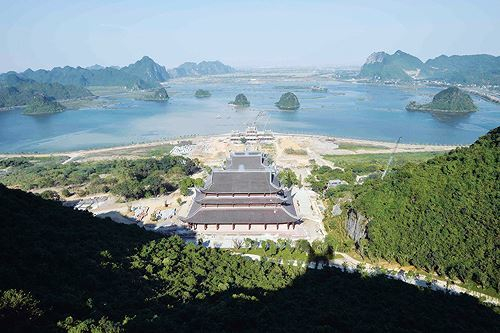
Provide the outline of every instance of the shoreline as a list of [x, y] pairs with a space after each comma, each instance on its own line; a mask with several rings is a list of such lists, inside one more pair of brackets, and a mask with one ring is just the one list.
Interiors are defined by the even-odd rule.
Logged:
[[[107, 152], [111, 153], [122, 150], [146, 148], [153, 148], [159, 146], [171, 144], [178, 144], [179, 141], [205, 141], [202, 139], [230, 139], [230, 133], [222, 133], [224, 134], [206, 135], [189, 135], [181, 136], [169, 139], [164, 139], [140, 143], [135, 143], [98, 148], [80, 149], [76, 150], [47, 152], [42, 153], [36, 152], [11, 152], [13, 153], [0, 152], [0, 158], [19, 157], [38, 157], [67, 156], [71, 159], [81, 156]], [[358, 144], [370, 146], [379, 146], [380, 148], [368, 152], [364, 150], [355, 151], [338, 149], [342, 151], [346, 151], [357, 154], [363, 154], [380, 153], [380, 150], [394, 149], [395, 142], [379, 140], [362, 139], [345, 137], [316, 134], [300, 134], [273, 132], [275, 139], [273, 142], [285, 137], [290, 137], [298, 139], [309, 138], [330, 142], [333, 144], [343, 143], [348, 144]], [[460, 147], [469, 145], [451, 144], [429, 144], [407, 143], [400, 143], [398, 147], [402, 150], [409, 149], [420, 151], [446, 151]]]

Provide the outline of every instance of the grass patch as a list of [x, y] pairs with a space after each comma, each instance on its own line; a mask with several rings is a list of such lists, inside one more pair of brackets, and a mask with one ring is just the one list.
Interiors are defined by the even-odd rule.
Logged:
[[156, 157], [165, 155], [170, 153], [174, 146], [175, 145], [168, 144], [164, 144], [166, 145], [159, 146], [149, 150], [147, 155], [151, 157]]
[[303, 149], [286, 148], [284, 151], [286, 154], [293, 155], [303, 155], [301, 156], [307, 155], [307, 151]]
[[[392, 153], [381, 153], [377, 154], [368, 154], [346, 155], [322, 155], [327, 160], [333, 162], [337, 166], [344, 168], [352, 169], [354, 173], [372, 172], [378, 170], [382, 170], [385, 168], [391, 154]], [[421, 163], [440, 155], [446, 154], [446, 152], [405, 152], [401, 153], [396, 153], [393, 160], [392, 167], [401, 166], [407, 163]]]
[[374, 150], [385, 149], [389, 149], [389, 147], [378, 145], [372, 145], [348, 143], [338, 143], [338, 145], [339, 149], [355, 151], [362, 150]]

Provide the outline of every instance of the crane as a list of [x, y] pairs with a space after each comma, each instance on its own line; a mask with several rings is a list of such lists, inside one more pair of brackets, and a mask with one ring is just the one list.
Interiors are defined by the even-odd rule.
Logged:
[[403, 137], [399, 137], [396, 142], [395, 146], [388, 160], [387, 166], [386, 167], [381, 177], [381, 179], [384, 179], [389, 169], [394, 157], [394, 153], [395, 154], [399, 144], [402, 138]]

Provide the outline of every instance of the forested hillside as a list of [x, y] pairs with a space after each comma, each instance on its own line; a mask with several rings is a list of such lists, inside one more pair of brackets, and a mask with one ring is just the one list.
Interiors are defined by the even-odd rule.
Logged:
[[40, 83], [57, 83], [81, 87], [90, 86], [123, 86], [128, 88], [141, 89], [151, 88], [160, 86], [160, 82], [167, 80], [169, 76], [165, 68], [157, 64], [150, 58], [146, 56], [136, 62], [120, 69], [113, 67], [107, 67], [100, 69], [91, 69], [67, 66], [63, 67], [56, 67], [50, 70], [39, 69], [34, 71], [30, 69], [20, 73], [11, 72], [0, 75], [0, 81], [7, 75], [15, 74], [21, 78], [33, 80]]
[[468, 332], [490, 332], [500, 325], [499, 315], [470, 296], [453, 296], [414, 287], [380, 277], [371, 278], [337, 271], [306, 271], [297, 267], [254, 261], [216, 249], [209, 249], [185, 243], [178, 237], [165, 238], [138, 228], [92, 217], [89, 213], [76, 211], [19, 190], [10, 190], [0, 184], [0, 327], [1, 332], [49, 332], [70, 330], [74, 332], [152, 332], [165, 331], [188, 332], [281, 331], [296, 332], [313, 331], [366, 332], [383, 331], [418, 332], [441, 331]]
[[86, 98], [94, 96], [86, 88], [56, 83], [40, 83], [30, 79], [22, 78], [17, 75], [12, 73], [1, 75], [0, 80], [0, 108], [5, 107], [20, 106], [32, 103], [34, 96], [41, 95], [53, 98], [58, 100], [65, 99]]
[[82, 195], [97, 193], [106, 193], [110, 192], [121, 197], [138, 199], [167, 193], [178, 188], [181, 181], [199, 170], [198, 162], [182, 157], [166, 155], [159, 158], [146, 158], [131, 160], [120, 159], [108, 161], [73, 163], [62, 164], [61, 158], [32, 158], [18, 157], [0, 159], [0, 170], [4, 169], [0, 177], [0, 183], [10, 186], [27, 190], [60, 186], [71, 189]]
[[175, 68], [169, 70], [169, 75], [173, 77], [200, 76], [205, 75], [210, 75], [225, 74], [235, 72], [235, 69], [218, 61], [203, 61], [198, 64], [194, 62], [186, 62]]
[[464, 281], [472, 281], [484, 287], [492, 287], [498, 292], [500, 288], [500, 190], [500, 127], [480, 138], [470, 147], [457, 149], [446, 155], [436, 157], [422, 164], [409, 164], [399, 169], [382, 180], [374, 180], [357, 189], [354, 207], [370, 219], [367, 230], [367, 241], [361, 241], [362, 251], [374, 258], [381, 257], [390, 260], [395, 260], [402, 264], [411, 264], [421, 268]]
[[498, 85], [500, 82], [500, 57], [485, 54], [469, 55], [455, 55], [449, 56], [443, 55], [428, 60], [424, 63], [416, 57], [399, 50], [391, 55], [384, 52], [376, 52], [371, 54], [367, 59], [360, 72], [359, 77], [376, 81], [410, 81], [414, 79], [418, 79], [442, 81], [452, 84], [457, 84]]

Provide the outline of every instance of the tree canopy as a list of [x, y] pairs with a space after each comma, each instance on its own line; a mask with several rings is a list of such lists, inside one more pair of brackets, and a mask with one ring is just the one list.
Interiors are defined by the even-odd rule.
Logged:
[[500, 242], [498, 236], [500, 232], [500, 176], [499, 172], [500, 158], [500, 128], [496, 128], [467, 148], [459, 148], [446, 155], [439, 156], [420, 164], [408, 164], [391, 173], [383, 180], [373, 180], [360, 187], [356, 187], [354, 207], [370, 219], [367, 231], [368, 243], [365, 251], [369, 256], [395, 260], [402, 264], [411, 264], [421, 268], [464, 281], [473, 281], [481, 286], [494, 288], [498, 292], [500, 288], [499, 262], [500, 254]]
[[450, 295], [421, 289], [381, 277], [370, 278], [335, 270], [307, 271], [301, 268], [264, 261], [256, 261], [219, 249], [211, 249], [183, 242], [179, 237], [166, 237], [142, 230], [135, 226], [118, 224], [93, 217], [89, 213], [77, 211], [18, 190], [9, 190], [0, 184], [0, 261], [0, 331], [11, 332], [37, 331], [104, 332], [212, 331], [217, 332], [252, 331], [371, 331], [427, 332], [432, 331], [494, 331], [500, 323], [499, 316], [472, 297]]

